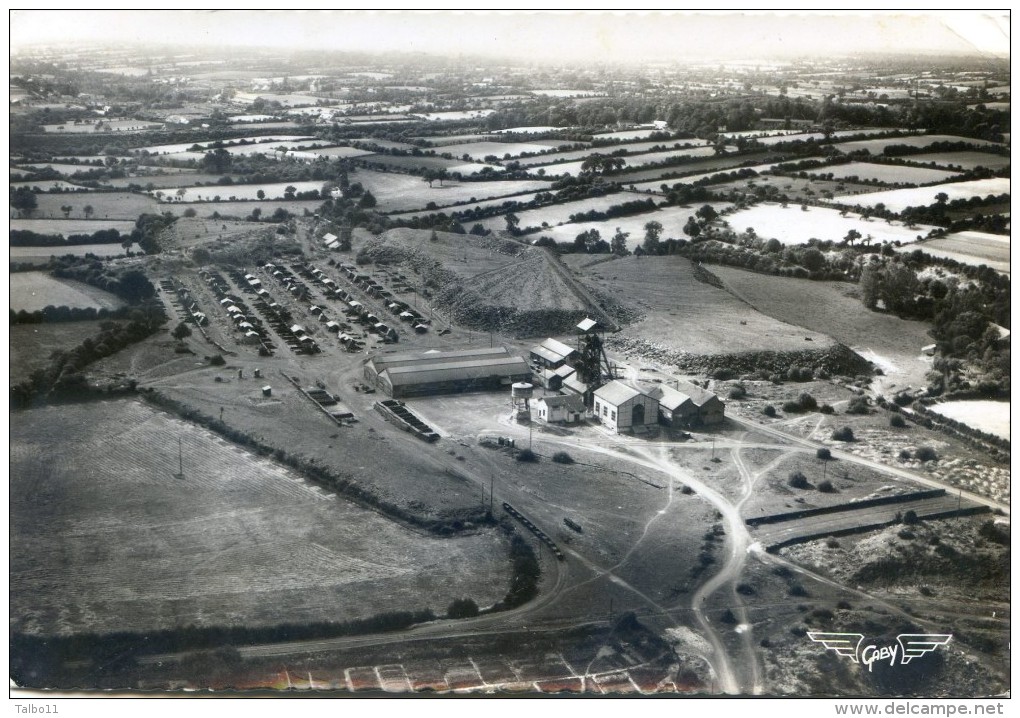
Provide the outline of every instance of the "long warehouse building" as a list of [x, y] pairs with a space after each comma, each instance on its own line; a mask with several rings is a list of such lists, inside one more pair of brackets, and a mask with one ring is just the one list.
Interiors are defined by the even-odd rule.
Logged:
[[524, 358], [513, 354], [505, 347], [444, 351], [411, 352], [377, 355], [365, 364], [364, 375], [367, 382], [395, 398], [415, 396], [506, 388], [515, 382], [529, 380], [531, 376], [530, 366]]

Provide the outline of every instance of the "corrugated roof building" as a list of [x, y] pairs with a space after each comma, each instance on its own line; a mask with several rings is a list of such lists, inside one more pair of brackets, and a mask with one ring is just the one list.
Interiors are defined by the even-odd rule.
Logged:
[[527, 381], [530, 377], [530, 367], [522, 357], [514, 355], [505, 347], [447, 351], [405, 352], [373, 357], [365, 365], [364, 373], [366, 380], [394, 398], [505, 388], [518, 381]]
[[659, 401], [659, 413], [664, 424], [679, 428], [684, 428], [715, 425], [724, 421], [725, 404], [712, 392], [687, 382], [678, 382], [678, 388], [662, 385], [657, 386], [648, 393]]

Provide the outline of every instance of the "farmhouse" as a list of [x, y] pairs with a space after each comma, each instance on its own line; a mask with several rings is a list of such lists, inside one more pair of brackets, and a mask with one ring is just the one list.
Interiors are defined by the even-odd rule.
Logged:
[[686, 382], [680, 382], [677, 388], [661, 385], [650, 390], [649, 394], [659, 402], [659, 416], [662, 423], [675, 428], [682, 428], [717, 425], [724, 420], [725, 405], [714, 393]]
[[522, 357], [514, 355], [505, 347], [444, 351], [409, 352], [374, 356], [365, 365], [364, 372], [365, 380], [395, 398], [467, 391], [489, 390], [505, 388], [518, 381], [527, 381], [531, 375], [530, 367]]
[[646, 392], [617, 380], [613, 380], [594, 391], [594, 414], [603, 424], [616, 433], [637, 429], [658, 423], [658, 401]]
[[548, 396], [538, 398], [535, 404], [535, 409], [533, 413], [539, 420], [549, 423], [576, 423], [583, 417], [585, 410], [582, 398], [576, 394]]

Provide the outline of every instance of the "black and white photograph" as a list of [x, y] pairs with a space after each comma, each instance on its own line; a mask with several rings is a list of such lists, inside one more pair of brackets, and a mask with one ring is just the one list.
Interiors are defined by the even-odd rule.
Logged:
[[69, 713], [57, 697], [195, 697], [275, 698], [436, 699], [539, 699], [515, 708], [571, 710], [556, 699], [657, 699], [655, 709], [710, 715], [724, 698], [782, 698], [792, 714], [930, 712], [950, 698], [976, 715], [1000, 715], [1011, 690], [1010, 353], [1010, 11], [548, 10], [21, 10], [9, 11], [9, 697], [22, 713]]

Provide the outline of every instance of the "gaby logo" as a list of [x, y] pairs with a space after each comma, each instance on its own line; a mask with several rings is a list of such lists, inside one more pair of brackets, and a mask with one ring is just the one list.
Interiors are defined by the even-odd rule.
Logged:
[[871, 673], [875, 662], [888, 660], [890, 666], [895, 666], [899, 658], [899, 665], [905, 665], [915, 658], [919, 658], [941, 646], [947, 644], [952, 638], [952, 634], [900, 634], [896, 640], [898, 645], [879, 647], [871, 643], [862, 647], [865, 635], [856, 633], [816, 632], [808, 632], [808, 637], [814, 642], [823, 644], [827, 649], [849, 658], [855, 663], [866, 665]]

